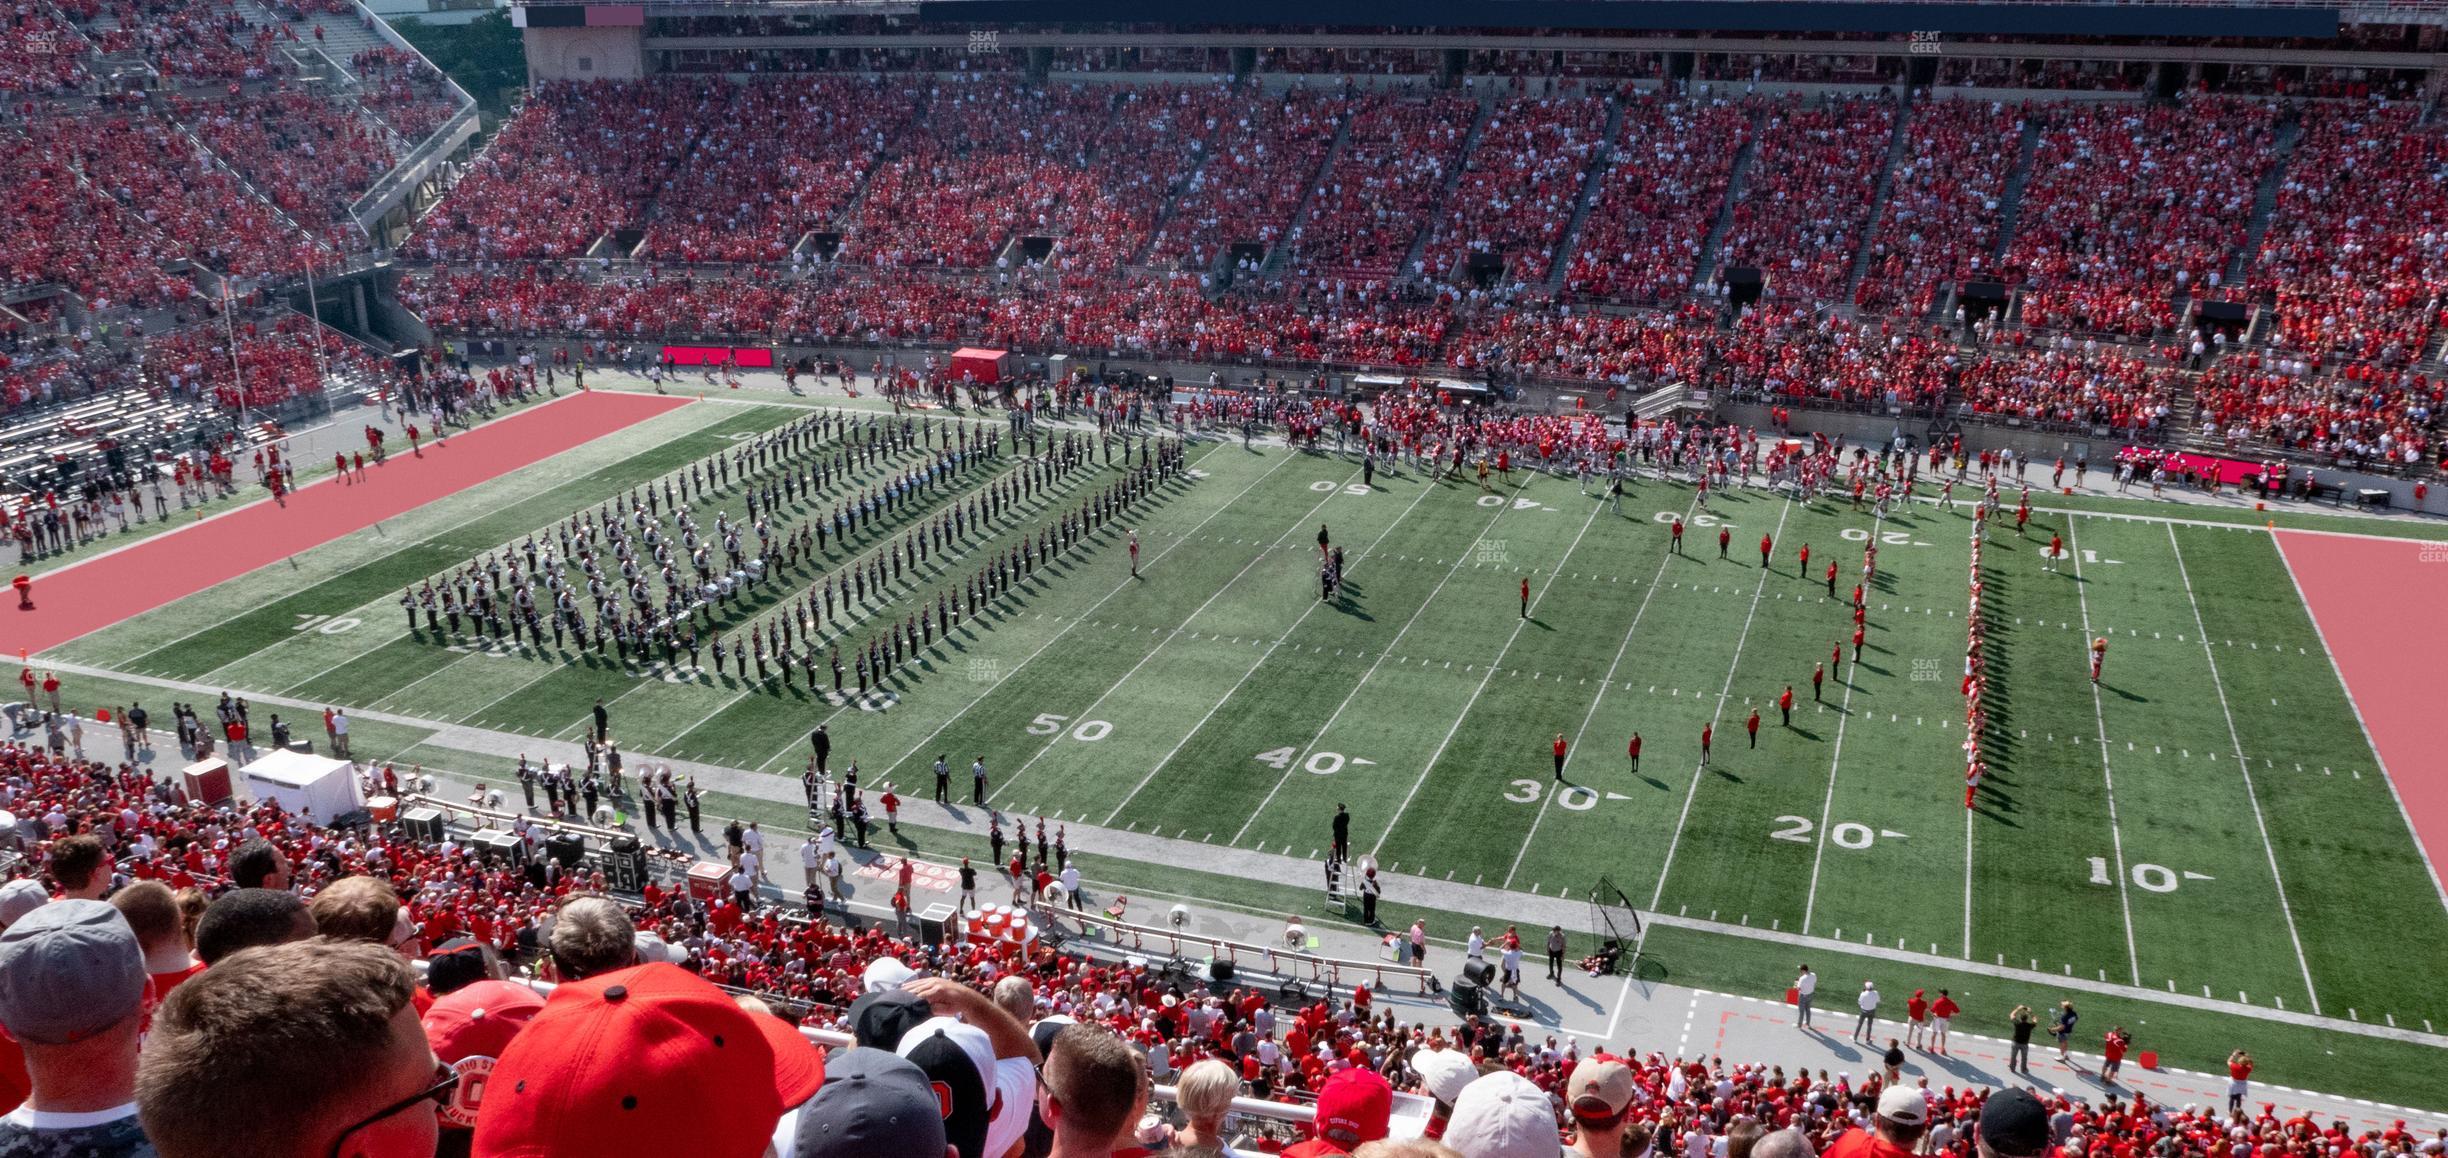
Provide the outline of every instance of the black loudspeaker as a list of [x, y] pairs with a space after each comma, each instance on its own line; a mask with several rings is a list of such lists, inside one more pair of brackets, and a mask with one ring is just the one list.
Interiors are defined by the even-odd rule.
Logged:
[[1281, 999], [1287, 1004], [1296, 1005], [1304, 1003], [1308, 996], [1307, 985], [1296, 979], [1285, 981], [1279, 991]]
[[582, 835], [565, 832], [554, 832], [546, 841], [546, 852], [566, 870], [575, 870], [582, 864], [585, 854], [585, 841]]
[[1478, 984], [1465, 979], [1456, 981], [1448, 991], [1447, 998], [1452, 1012], [1459, 1017], [1485, 1013], [1486, 1004], [1485, 990]]
[[1480, 958], [1469, 958], [1464, 961], [1461, 977], [1457, 980], [1457, 987], [1462, 984], [1476, 985], [1484, 988], [1493, 984], [1497, 970], [1493, 963]]
[[624, 892], [642, 892], [648, 877], [646, 856], [639, 840], [635, 836], [623, 835], [612, 839], [604, 856], [608, 883], [613, 889]]
[[405, 811], [400, 822], [413, 839], [431, 843], [439, 843], [445, 839], [445, 823], [441, 813], [434, 808], [416, 808]]
[[1210, 960], [1208, 964], [1208, 977], [1210, 981], [1220, 984], [1229, 984], [1234, 981], [1236, 973], [1234, 961], [1219, 958]]
[[485, 830], [476, 834], [471, 842], [487, 857], [501, 857], [503, 862], [513, 867], [524, 866], [527, 860], [527, 848], [523, 839], [514, 833], [498, 830]]

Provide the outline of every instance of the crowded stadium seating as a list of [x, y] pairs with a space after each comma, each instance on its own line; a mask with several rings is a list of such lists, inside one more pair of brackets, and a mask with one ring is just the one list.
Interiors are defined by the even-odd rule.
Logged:
[[[810, 231], [839, 235], [839, 256], [868, 271], [803, 286], [655, 271], [601, 274], [541, 267], [516, 276], [439, 266], [411, 295], [442, 329], [508, 333], [731, 334], [792, 341], [1005, 341], [1017, 347], [1497, 372], [1625, 385], [1683, 376], [1816, 405], [1943, 410], [1974, 420], [2166, 432], [2203, 367], [2241, 334], [2189, 330], [2189, 301], [2216, 297], [2269, 311], [2250, 344], [2309, 361], [2310, 396], [2352, 396], [2370, 370], [2427, 362], [2437, 340], [2428, 231], [2341, 207], [2402, 200], [2410, 223], [2431, 221], [2429, 182], [2393, 178], [2426, 165], [2439, 137], [2411, 105], [2358, 97], [2287, 113], [2305, 126], [2258, 249], [2247, 250], [2256, 197], [2279, 161], [2280, 106], [2267, 99], [2192, 94], [2171, 103], [2009, 104], [1963, 97], [1690, 96], [1650, 89], [1500, 85], [1446, 92], [1234, 85], [1033, 85], [988, 73], [918, 82], [817, 74], [731, 83], [685, 78], [546, 85], [409, 245], [426, 258], [580, 257], [612, 226], [638, 228], [652, 260], [783, 263]], [[1996, 278], [2016, 292], [2014, 313], [1967, 334], [1819, 317], [1822, 306], [1934, 319], [1965, 282]], [[1691, 279], [1753, 264], [1766, 273], [1768, 307], [1720, 332], [1681, 306], [1717, 292]], [[2416, 399], [2381, 453], [2359, 457], [2401, 463], [2435, 415]], [[826, 135], [830, 148], [774, 148], [742, 127], [777, 120]], [[1504, 304], [1479, 301], [1471, 255], [1503, 256]], [[2059, 329], [2111, 339], [2076, 356], [2055, 345]], [[2313, 241], [2342, 227], [2378, 235], [2325, 253]], [[2352, 441], [2314, 436], [2277, 441], [2314, 456]], [[1667, 310], [1637, 321], [1592, 311], [1607, 304]], [[2356, 165], [2378, 135], [2398, 162]], [[1622, 334], [1627, 346], [1568, 342], [1585, 334]], [[684, 162], [701, 151], [743, 161], [727, 167]], [[623, 128], [646, 133], [617, 150], [605, 147]], [[1042, 258], [1050, 275], [1012, 272]]]
[[[678, 965], [748, 1004], [753, 1016], [780, 1016], [840, 1048], [886, 1024], [866, 994], [907, 984], [939, 1007], [957, 996], [901, 979], [929, 974], [972, 989], [973, 1020], [1011, 1014], [1063, 1051], [1053, 1031], [1072, 1020], [1106, 1028], [1138, 1048], [1129, 1058], [1189, 1109], [1211, 1112], [1192, 1086], [1220, 1074], [1224, 1091], [1244, 1098], [1230, 1129], [1241, 1152], [1276, 1152], [1337, 1120], [1334, 1154], [1387, 1133], [1386, 1110], [1351, 1112], [1354, 1081], [1377, 1082], [1434, 1102], [1425, 1129], [1466, 1156], [1535, 1152], [1490, 1138], [1474, 1118], [1471, 1085], [1520, 1077], [1549, 1130], [1569, 1127], [1567, 1089], [1592, 1054], [1615, 1053], [1630, 1072], [1620, 1100], [1634, 1149], [1702, 1155], [1730, 1140], [1748, 1147], [1762, 1130], [1800, 1130], [1801, 1154], [1825, 1151], [1886, 1103], [1876, 1066], [1859, 1075], [1576, 1039], [1490, 1018], [1432, 1019], [1352, 986], [1297, 996], [1249, 984], [1216, 984], [1050, 941], [927, 942], [890, 924], [771, 901], [750, 912], [727, 895], [697, 896], [659, 866], [642, 890], [608, 894], [622, 913], [620, 954], [651, 969]], [[271, 804], [207, 806], [136, 766], [86, 759], [121, 743], [120, 725], [80, 719], [74, 734], [33, 708], [11, 704], [27, 741], [0, 743], [0, 801], [31, 825], [10, 877], [35, 876], [52, 895], [88, 896], [92, 879], [163, 888], [181, 910], [161, 955], [138, 954], [134, 937], [124, 942], [164, 993], [240, 961], [222, 931], [249, 897], [232, 885], [274, 870], [280, 887], [334, 900], [302, 909], [311, 929], [253, 933], [237, 944], [266, 944], [322, 932], [306, 953], [338, 953], [350, 939], [373, 937], [416, 966], [415, 1010], [482, 979], [579, 968], [575, 944], [555, 933], [561, 921], [606, 919], [568, 907], [575, 897], [608, 895], [607, 873], [592, 863], [521, 869], [462, 831], [425, 832], [395, 823], [334, 829]], [[2182, 1156], [2296, 1148], [2410, 1155], [2434, 1143], [2402, 1123], [2357, 1131], [2264, 1101], [2227, 1111], [2145, 1098], [2088, 1100], [2062, 1091], [2004, 1095], [1939, 1076], [1919, 1085], [1932, 1153], [1969, 1155], [1984, 1112], [2010, 1114], [2042, 1140], [2063, 1129], [2069, 1148]], [[1160, 1147], [1173, 1132], [1218, 1127], [1162, 1105], [1115, 1144]], [[706, 1115], [726, 1113], [724, 1087], [708, 1086], [684, 1116], [702, 1137]], [[497, 1070], [520, 1065], [498, 1042], [545, 1031], [519, 1014], [493, 1048]], [[65, 868], [69, 834], [100, 843], [100, 865]], [[156, 749], [173, 752], [173, 715], [165, 701], [149, 722]], [[464, 1036], [429, 1017], [435, 1049], [456, 1062]], [[41, 894], [12, 898], [9, 919], [21, 923], [47, 903]], [[362, 920], [339, 896], [369, 895], [384, 908]], [[127, 1016], [169, 1017], [172, 1036], [182, 1011], [140, 1003]], [[385, 790], [399, 772], [361, 766], [369, 790]], [[606, 958], [615, 978], [648, 990], [647, 975]], [[783, 1108], [770, 1103], [749, 1129], [761, 1141]], [[651, 1113], [623, 1125], [670, 1135], [675, 1128]], [[0, 1085], [11, 1100], [26, 1094], [22, 1073]], [[265, 1104], [249, 1111], [279, 1119], [298, 1108]], [[674, 1003], [663, 1015], [685, 1020], [707, 1016]], [[200, 945], [197, 929], [216, 920], [213, 945]], [[167, 1049], [158, 1035], [129, 1050]], [[477, 1116], [480, 1137], [500, 1125]]]

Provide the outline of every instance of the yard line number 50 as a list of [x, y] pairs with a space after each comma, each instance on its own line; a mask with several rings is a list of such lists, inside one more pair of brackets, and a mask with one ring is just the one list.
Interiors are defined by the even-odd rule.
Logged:
[[[1028, 734], [1049, 737], [1059, 736], [1065, 731], [1064, 726], [1070, 718], [1064, 715], [1044, 713], [1038, 715], [1025, 729]], [[1072, 738], [1085, 742], [1095, 742], [1108, 737], [1113, 732], [1113, 726], [1110, 722], [1099, 720], [1084, 720], [1069, 729]]]

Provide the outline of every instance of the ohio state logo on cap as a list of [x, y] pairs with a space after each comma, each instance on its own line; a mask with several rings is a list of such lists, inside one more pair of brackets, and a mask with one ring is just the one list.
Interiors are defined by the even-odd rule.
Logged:
[[459, 1085], [453, 1090], [450, 1101], [441, 1108], [440, 1115], [443, 1121], [454, 1126], [471, 1129], [475, 1126], [491, 1073], [496, 1063], [495, 1057], [472, 1055], [452, 1063], [452, 1068], [460, 1077]]

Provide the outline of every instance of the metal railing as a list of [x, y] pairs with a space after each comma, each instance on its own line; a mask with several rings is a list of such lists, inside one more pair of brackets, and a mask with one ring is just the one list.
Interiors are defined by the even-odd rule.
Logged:
[[361, 24], [390, 47], [413, 54], [441, 78], [458, 107], [456, 112], [419, 143], [350, 207], [350, 215], [369, 236], [376, 236], [375, 226], [391, 200], [429, 174], [440, 159], [476, 133], [479, 110], [474, 97], [429, 60], [386, 21], [359, 2], [354, 7]]
[[[1388, 976], [1414, 981], [1422, 995], [1430, 992], [1432, 974], [1424, 968], [1381, 961], [1358, 961], [1331, 957], [1312, 952], [1187, 933], [1175, 928], [1144, 926], [1093, 913], [1048, 906], [1043, 912], [1058, 920], [1067, 918], [1077, 923], [1083, 935], [1092, 930], [1110, 931], [1115, 947], [1146, 951], [1150, 938], [1158, 940], [1169, 955], [1180, 957], [1185, 946], [1207, 950], [1211, 955], [1237, 964], [1243, 955], [1264, 960], [1267, 972], [1334, 985], [1345, 985], [1344, 973], [1367, 974], [1380, 989]], [[1130, 939], [1128, 947], [1121, 944], [1124, 936]]]

